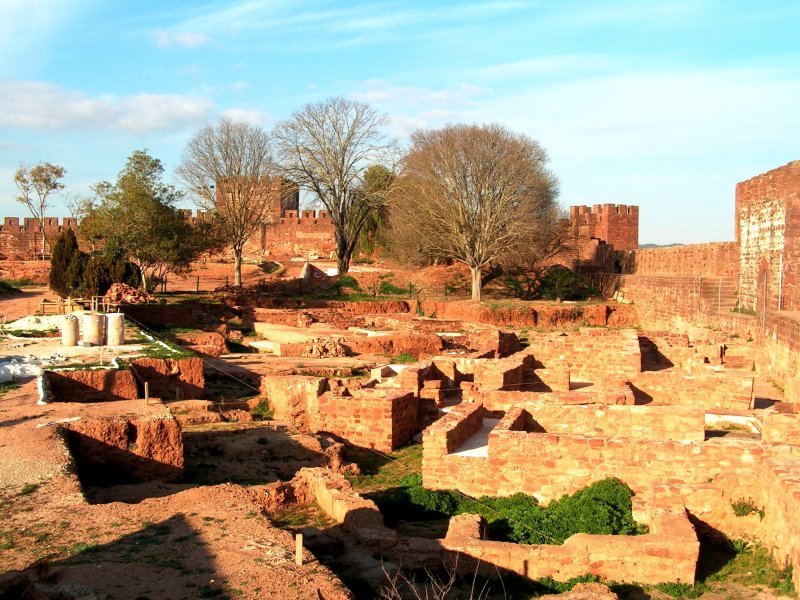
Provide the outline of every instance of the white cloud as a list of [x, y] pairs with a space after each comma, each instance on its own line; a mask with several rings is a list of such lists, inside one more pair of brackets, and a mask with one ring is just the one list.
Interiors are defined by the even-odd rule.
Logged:
[[154, 42], [158, 47], [163, 48], [178, 47], [193, 48], [210, 43], [212, 40], [211, 36], [204, 33], [181, 31], [156, 30], [151, 33]]
[[207, 118], [213, 109], [213, 103], [205, 98], [178, 94], [140, 94], [123, 97], [110, 95], [90, 96], [80, 91], [66, 89], [47, 82], [11, 81], [0, 83], [0, 126], [12, 128], [55, 130], [92, 128], [140, 133], [154, 131], [172, 131], [196, 124]]
[[271, 125], [275, 120], [273, 116], [268, 113], [254, 109], [232, 108], [223, 111], [222, 116], [235, 121], [248, 123], [252, 125], [263, 126]]

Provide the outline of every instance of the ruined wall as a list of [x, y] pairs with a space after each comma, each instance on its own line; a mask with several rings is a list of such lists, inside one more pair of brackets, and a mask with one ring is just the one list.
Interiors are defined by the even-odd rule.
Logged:
[[346, 396], [341, 389], [332, 393], [327, 379], [305, 376], [263, 376], [261, 383], [261, 393], [268, 401], [277, 419], [286, 421], [302, 431], [331, 433], [344, 439], [351, 443], [384, 451], [390, 451], [405, 443], [419, 431], [419, 399], [408, 390], [358, 389], [347, 390]]
[[585, 206], [570, 206], [570, 227], [573, 237], [592, 237], [600, 239], [620, 250], [633, 250], [638, 248], [638, 238], [639, 206], [608, 204]]
[[743, 306], [755, 310], [766, 300], [768, 309], [777, 309], [781, 300], [784, 310], [796, 310], [800, 305], [800, 297], [797, 290], [800, 253], [800, 161], [795, 161], [740, 183], [736, 186], [736, 239], [740, 247], [740, 286]]
[[[0, 260], [31, 260], [42, 254], [42, 236], [38, 221], [30, 216], [22, 219], [16, 217], [5, 217], [0, 227]], [[45, 224], [46, 256], [50, 255], [50, 247], [65, 228], [77, 229], [77, 219], [50, 217], [44, 218]]]
[[[559, 432], [532, 432], [511, 429], [522, 408], [512, 408], [489, 435], [488, 457], [463, 456], [453, 452], [481, 426], [484, 410], [481, 404], [457, 408], [424, 431], [423, 476], [425, 486], [432, 489], [456, 489], [476, 497], [483, 495], [502, 496], [522, 492], [534, 495], [541, 500], [547, 501], [575, 491], [605, 477], [619, 477], [636, 492], [645, 493], [654, 482], [670, 480], [678, 477], [687, 484], [706, 484], [711, 479], [724, 475], [733, 490], [752, 485], [757, 475], [753, 467], [756, 457], [764, 453], [758, 440], [715, 438], [704, 441], [689, 442], [659, 439], [658, 435], [679, 431], [688, 425], [696, 428], [696, 416], [684, 410], [660, 411], [660, 424], [651, 431], [651, 437], [629, 438]], [[764, 503], [764, 499], [759, 493], [756, 502]]]
[[124, 400], [134, 400], [138, 398], [137, 386], [133, 373], [129, 370], [105, 369], [57, 371], [44, 371], [43, 378], [48, 402], [102, 402]]
[[615, 374], [631, 376], [641, 371], [641, 355], [636, 329], [610, 330], [594, 328], [581, 328], [577, 332], [565, 334], [529, 333], [530, 346], [522, 352], [533, 357], [537, 367], [549, 369], [569, 369], [572, 381], [591, 382], [601, 382], [606, 375]]

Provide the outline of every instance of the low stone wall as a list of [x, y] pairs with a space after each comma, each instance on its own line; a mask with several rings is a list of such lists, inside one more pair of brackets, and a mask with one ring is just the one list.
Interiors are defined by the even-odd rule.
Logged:
[[691, 373], [655, 371], [642, 372], [630, 378], [630, 383], [634, 388], [637, 404], [646, 404], [698, 406], [708, 410], [722, 409], [735, 410], [747, 410], [753, 408], [754, 394], [754, 380], [752, 376], [738, 372], [717, 372], [709, 370], [704, 370]]
[[138, 380], [143, 383], [148, 382], [150, 396], [165, 399], [203, 399], [205, 384], [202, 358], [171, 359], [139, 358], [131, 361], [131, 369]]
[[[564, 406], [541, 404], [528, 404], [512, 408], [506, 415], [506, 420], [520, 414], [525, 422], [518, 430], [532, 432], [562, 433], [596, 437], [614, 437], [636, 439], [649, 439], [685, 442], [702, 442], [705, 437], [705, 414], [704, 409], [686, 406], [638, 406], [593, 404]], [[494, 430], [502, 430], [503, 421]]]
[[611, 330], [595, 328], [582, 328], [575, 333], [563, 334], [548, 334], [538, 333], [529, 335], [529, 347], [520, 353], [532, 356], [535, 362], [534, 366], [550, 369], [569, 369], [572, 381], [599, 382], [605, 377], [611, 374], [633, 376], [641, 371], [641, 353], [637, 333], [635, 329]]
[[[183, 475], [183, 445], [180, 427], [164, 406], [148, 406], [146, 412], [151, 413], [134, 417], [114, 416], [103, 418], [84, 418], [63, 425], [70, 450], [78, 466], [78, 472], [82, 482], [98, 485], [112, 485], [116, 483], [157, 480], [170, 481], [180, 480]], [[142, 412], [141, 402], [131, 407], [131, 413]]]
[[662, 497], [658, 506], [652, 507], [649, 523], [650, 534], [637, 536], [576, 534], [570, 537], [561, 545], [532, 545], [484, 540], [482, 519], [476, 515], [462, 514], [451, 519], [446, 538], [441, 542], [445, 549], [458, 555], [458, 571], [465, 575], [476, 573], [491, 577], [498, 568], [532, 579], [550, 577], [558, 581], [564, 581], [590, 574], [614, 581], [633, 582], [652, 585], [669, 582], [693, 584], [699, 551], [699, 543], [693, 527], [676, 494], [672, 494], [667, 501]]
[[639, 536], [616, 536], [577, 534], [567, 539], [563, 545], [530, 545], [485, 540], [480, 516], [464, 514], [451, 518], [446, 538], [435, 540], [403, 537], [385, 526], [382, 516], [374, 503], [359, 496], [342, 476], [329, 470], [304, 468], [298, 473], [286, 489], [287, 484], [274, 484], [267, 488], [266, 504], [273, 505], [275, 497], [315, 500], [325, 513], [380, 556], [409, 568], [434, 567], [453, 564], [461, 575], [472, 576], [476, 573], [490, 577], [509, 571], [530, 579], [550, 577], [560, 582], [589, 573], [612, 580], [652, 584], [667, 582], [693, 583], [699, 547], [693, 526], [674, 491], [651, 493], [652, 503], [643, 512], [651, 533]]
[[134, 400], [138, 398], [136, 381], [132, 372], [128, 370], [118, 369], [96, 369], [92, 370], [44, 371], [43, 376], [47, 402], [101, 402], [127, 400]]
[[635, 308], [631, 305], [621, 304], [599, 304], [577, 305], [522, 302], [510, 302], [506, 305], [492, 306], [485, 304], [478, 305], [468, 301], [442, 302], [423, 300], [418, 305], [420, 310], [426, 315], [446, 320], [456, 320], [490, 324], [500, 327], [517, 327], [562, 328], [566, 326], [583, 325], [621, 327], [635, 325], [638, 321]]
[[309, 427], [312, 432], [326, 432], [342, 438], [355, 445], [373, 448], [385, 452], [389, 452], [401, 446], [413, 437], [418, 430], [419, 408], [419, 399], [409, 392], [386, 390], [365, 389], [354, 392], [352, 396], [328, 392], [320, 396], [317, 401], [318, 411], [309, 413]]
[[328, 380], [323, 378], [300, 376], [264, 376], [261, 383], [261, 394], [268, 400], [276, 418], [288, 422], [301, 431], [314, 432], [326, 432], [340, 437], [352, 444], [373, 448], [383, 451], [390, 451], [405, 443], [419, 431], [419, 403], [418, 390], [391, 388], [359, 388], [336, 385], [336, 389], [332, 391]]
[[473, 380], [476, 388], [480, 390], [519, 390], [523, 384], [525, 379], [525, 366], [524, 361], [518, 358], [510, 358], [499, 360], [489, 360], [481, 361], [475, 368]]

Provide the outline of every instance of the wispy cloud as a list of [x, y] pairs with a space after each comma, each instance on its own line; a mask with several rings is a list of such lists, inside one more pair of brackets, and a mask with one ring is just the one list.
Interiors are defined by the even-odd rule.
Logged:
[[153, 40], [156, 45], [161, 48], [179, 47], [190, 48], [198, 47], [212, 42], [212, 37], [204, 33], [181, 31], [155, 30], [151, 34]]
[[223, 111], [222, 116], [235, 121], [243, 122], [263, 127], [271, 125], [275, 122], [274, 116], [266, 112], [255, 109], [233, 108]]
[[176, 94], [140, 94], [122, 97], [110, 95], [92, 96], [80, 91], [66, 89], [51, 83], [30, 81], [0, 82], [0, 126], [11, 128], [57, 130], [94, 128], [139, 133], [157, 131], [174, 131], [202, 122], [213, 110], [213, 103], [205, 98]]

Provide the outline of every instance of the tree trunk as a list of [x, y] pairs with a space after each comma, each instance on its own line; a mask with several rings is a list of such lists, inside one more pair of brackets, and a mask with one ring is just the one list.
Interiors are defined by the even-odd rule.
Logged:
[[242, 280], [241, 276], [242, 254], [242, 249], [235, 249], [234, 252], [235, 256], [234, 261], [234, 286], [241, 286], [241, 282]]
[[40, 230], [42, 237], [42, 250], [41, 255], [43, 262], [45, 259], [46, 245], [45, 230], [43, 222], [40, 221]]
[[148, 280], [147, 275], [144, 269], [143, 270], [140, 265], [140, 271], [143, 291], [147, 293], [151, 292], [148, 288]]
[[470, 267], [471, 272], [472, 292], [472, 301], [479, 302], [481, 301], [482, 286], [481, 277], [481, 267]]
[[350, 260], [352, 253], [352, 249], [349, 249], [347, 243], [342, 236], [336, 236], [337, 250], [337, 256], [338, 274], [346, 274], [349, 270]]

